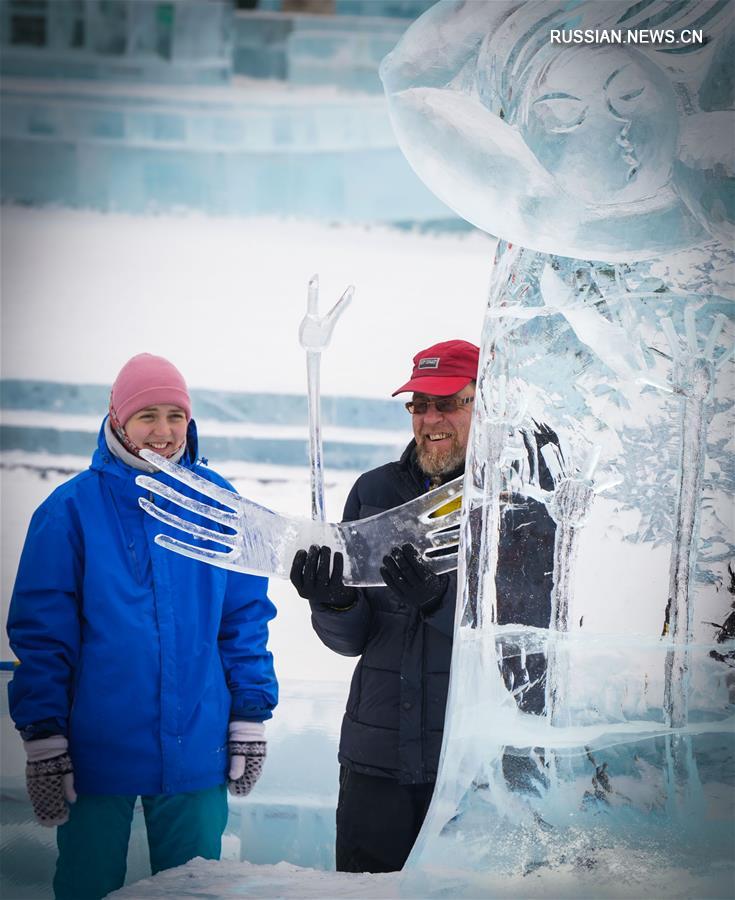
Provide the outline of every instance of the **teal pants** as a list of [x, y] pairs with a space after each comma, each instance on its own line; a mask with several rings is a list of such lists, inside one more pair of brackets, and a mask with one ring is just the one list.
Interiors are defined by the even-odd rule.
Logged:
[[[69, 821], [57, 829], [57, 843], [59, 854], [54, 882], [55, 900], [96, 900], [121, 887], [125, 881], [127, 854], [136, 796], [101, 796], [83, 795], [71, 806]], [[228, 815], [226, 784], [206, 790], [170, 795], [142, 796], [142, 800], [152, 873], [180, 865], [197, 856], [209, 859], [220, 859], [221, 841]]]

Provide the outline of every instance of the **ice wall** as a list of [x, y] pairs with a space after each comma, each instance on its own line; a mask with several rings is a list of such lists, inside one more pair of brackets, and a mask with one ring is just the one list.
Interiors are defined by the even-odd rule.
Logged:
[[[22, 454], [26, 464], [33, 465], [33, 454], [44, 454], [44, 464], [49, 465], [54, 456], [78, 457], [83, 467], [95, 449], [102, 413], [108, 402], [108, 389], [95, 385], [75, 385], [52, 382], [0, 379], [0, 449], [5, 453]], [[214, 459], [284, 466], [305, 466], [309, 463], [306, 397], [286, 394], [249, 394], [223, 391], [193, 390], [193, 396], [201, 431], [206, 440], [207, 453]], [[405, 411], [396, 401], [327, 396], [323, 398], [323, 421], [329, 431], [325, 446], [326, 463], [330, 469], [361, 470], [383, 464], [399, 455], [406, 443]]]
[[34, 205], [55, 204], [141, 214], [196, 208], [214, 214], [258, 216], [289, 215], [332, 221], [408, 223], [458, 222], [457, 217], [422, 185], [399, 152], [379, 90], [378, 63], [408, 25], [407, 19], [357, 14], [307, 15], [253, 10], [237, 12], [225, 1], [179, 0], [166, 5], [131, 1], [74, 3], [67, 0], [36, 6], [11, 1], [0, 6], [0, 70], [2, 74], [2, 201]]
[[145, 2], [90, 0], [80, 3], [69, 0], [55, 0], [51, 3], [30, 4], [17, 0], [6, 0], [0, 7], [0, 43], [3, 48], [2, 72], [7, 75], [113, 80], [150, 83], [156, 82], [214, 84], [227, 82], [231, 74], [232, 4], [227, 0], [171, 0], [164, 4]]

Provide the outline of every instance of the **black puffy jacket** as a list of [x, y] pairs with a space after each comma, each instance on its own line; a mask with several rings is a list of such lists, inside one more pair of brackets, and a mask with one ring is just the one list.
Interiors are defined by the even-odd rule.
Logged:
[[[359, 773], [389, 777], [403, 784], [435, 782], [441, 748], [451, 660], [457, 587], [456, 573], [451, 573], [439, 607], [425, 618], [416, 607], [407, 608], [388, 588], [360, 588], [357, 602], [347, 610], [337, 610], [312, 602], [312, 625], [325, 646], [345, 656], [361, 656], [353, 675], [341, 732], [339, 763]], [[416, 462], [414, 441], [410, 443], [399, 460], [360, 475], [347, 498], [343, 521], [365, 518], [406, 503], [429, 490], [429, 481]], [[534, 515], [552, 537], [538, 557], [531, 576], [542, 588], [535, 593], [529, 624], [548, 625], [550, 612], [549, 575], [553, 566], [553, 524], [544, 510], [542, 515]], [[513, 552], [513, 543], [504, 522], [500, 553]], [[510, 604], [502, 602], [506, 591], [498, 584], [499, 617], [504, 606], [510, 612]], [[516, 530], [525, 542], [530, 536], [526, 528]], [[461, 474], [461, 470], [447, 475], [445, 482]], [[507, 599], [517, 607], [516, 591]], [[513, 529], [518, 523], [519, 512], [514, 513]]]

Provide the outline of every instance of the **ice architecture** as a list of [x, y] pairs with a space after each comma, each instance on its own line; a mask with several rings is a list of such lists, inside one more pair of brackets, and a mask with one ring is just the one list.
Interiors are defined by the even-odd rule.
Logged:
[[389, 122], [378, 73], [379, 62], [399, 38], [410, 17], [424, 10], [431, 0], [378, 0], [334, 4], [334, 15], [306, 15], [232, 0], [113, 0], [56, 0], [52, 2], [0, 1], [0, 151], [4, 160], [0, 194], [4, 203], [38, 206], [57, 205], [150, 215], [192, 209], [225, 216], [288, 216], [445, 229], [466, 228], [415, 176], [398, 148]]
[[[539, 887], [562, 896], [730, 895], [735, 887], [735, 718], [735, 628], [725, 627], [733, 598], [733, 340], [733, 7], [722, 2], [440, 2], [414, 23], [381, 67], [399, 145], [418, 174], [445, 203], [479, 227], [500, 237], [483, 332], [478, 394], [464, 485], [458, 609], [444, 743], [437, 787], [427, 819], [406, 868], [409, 884], [431, 896], [455, 874], [454, 896], [475, 896], [484, 882], [503, 895], [531, 896]], [[496, 585], [509, 582], [536, 548], [517, 535], [519, 553], [498, 556], [499, 523], [517, 510], [544, 507], [556, 525], [546, 627], [529, 624], [522, 602], [507, 610]], [[561, 45], [550, 42], [551, 29], [654, 29], [703, 29], [703, 43]], [[540, 435], [551, 430], [559, 438], [537, 450]], [[550, 476], [542, 485], [540, 456]]]

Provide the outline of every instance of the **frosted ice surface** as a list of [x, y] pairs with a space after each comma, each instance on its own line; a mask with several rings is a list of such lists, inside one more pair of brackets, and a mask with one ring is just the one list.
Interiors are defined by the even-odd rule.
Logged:
[[[415, 170], [446, 204], [485, 231], [527, 247], [579, 257], [626, 261], [650, 257], [703, 240], [706, 234], [731, 234], [735, 205], [732, 192], [732, 97], [727, 95], [726, 53], [732, 42], [732, 12], [725, 3], [687, 1], [680, 3], [579, 2], [575, 4], [481, 0], [466, 4], [443, 0], [418, 20], [382, 64], [381, 71], [399, 144]], [[679, 28], [702, 25], [709, 41], [683, 49], [650, 45], [561, 45], [550, 42], [550, 30]]]
[[[525, 879], [570, 869], [624, 895], [627, 883], [644, 892], [668, 891], [670, 867], [712, 880], [703, 893], [731, 893], [735, 887], [732, 838], [735, 819], [735, 718], [732, 705], [735, 641], [724, 624], [732, 603], [733, 523], [733, 276], [732, 7], [718, 2], [445, 2], [416, 20], [381, 69], [399, 143], [415, 170], [443, 201], [479, 227], [500, 237], [483, 333], [478, 392], [464, 486], [458, 610], [442, 759], [434, 800], [408, 865], [417, 887], [442, 870]], [[688, 47], [551, 44], [550, 29], [653, 28], [702, 27], [708, 40]]]
[[[432, 867], [527, 876], [541, 869], [585, 869], [608, 880], [621, 859], [630, 861], [625, 878], [648, 878], [649, 889], [657, 889], [662, 868], [672, 862], [695, 875], [713, 877], [709, 890], [730, 890], [735, 882], [732, 860], [735, 754], [732, 682], [735, 642], [714, 643], [733, 599], [729, 565], [735, 557], [732, 516], [733, 348], [735, 334], [731, 302], [686, 251], [668, 260], [693, 291], [655, 281], [652, 265], [599, 264], [510, 246], [501, 240], [484, 331], [473, 435], [464, 487], [459, 607], [442, 759], [435, 798], [409, 864], [420, 881]], [[516, 583], [522, 591], [541, 544], [524, 544], [519, 510], [545, 507], [555, 525], [546, 628], [531, 627], [520, 600], [513, 605], [521, 614], [508, 618], [508, 598], [496, 586]], [[553, 429], [555, 441], [536, 446]], [[512, 536], [498, 538], [502, 521]], [[472, 517], [483, 522], [479, 537]]]

